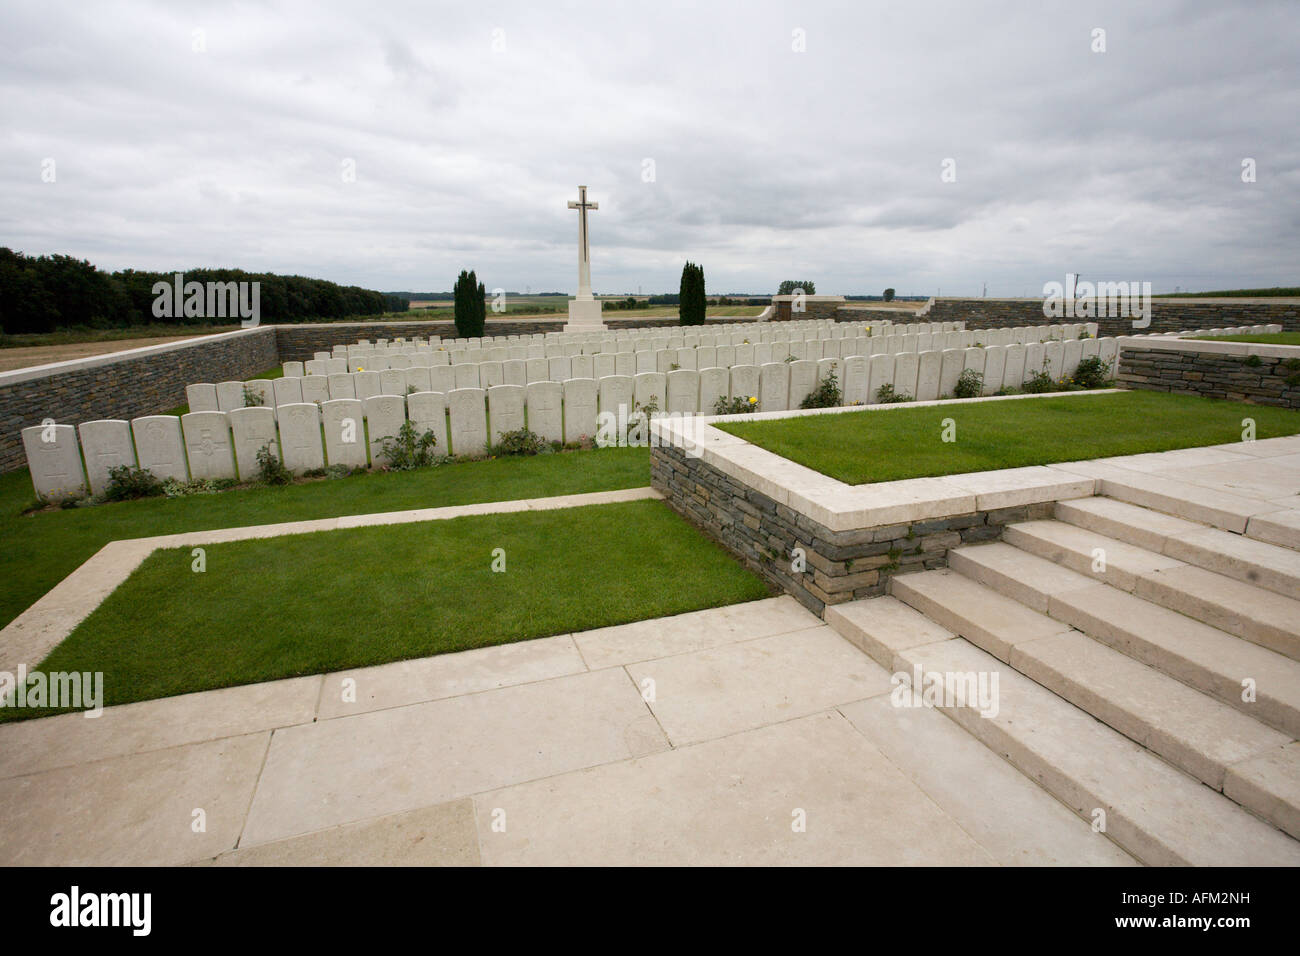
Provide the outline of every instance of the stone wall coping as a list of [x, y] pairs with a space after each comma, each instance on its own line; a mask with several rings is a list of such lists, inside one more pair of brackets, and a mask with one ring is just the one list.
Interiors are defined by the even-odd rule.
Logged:
[[845, 483], [763, 449], [714, 426], [715, 422], [769, 420], [819, 414], [885, 414], [900, 408], [955, 406], [991, 401], [1029, 401], [1046, 397], [1068, 397], [1080, 400], [1120, 390], [1109, 390], [955, 399], [855, 407], [788, 411], [735, 415], [656, 419], [650, 428], [661, 444], [677, 448], [833, 532], [944, 518], [986, 510], [1094, 495], [1097, 480], [1048, 465], [854, 485]]
[[13, 370], [0, 373], [0, 387], [17, 384], [22, 382], [121, 362], [168, 352], [209, 345], [216, 342], [267, 333], [274, 333], [276, 326], [260, 325], [256, 327], [227, 332], [198, 335], [184, 340], [162, 343]]
[[1300, 346], [1224, 341], [1211, 341], [1176, 337], [1172, 335], [1152, 335], [1148, 336], [1120, 336], [1117, 345], [1118, 349], [1149, 349], [1163, 351], [1204, 353], [1211, 354], [1289, 358], [1300, 357]]

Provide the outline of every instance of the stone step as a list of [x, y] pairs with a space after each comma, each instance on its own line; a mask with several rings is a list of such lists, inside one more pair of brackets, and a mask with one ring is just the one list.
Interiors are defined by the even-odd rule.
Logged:
[[1252, 517], [1277, 511], [1278, 507], [1256, 499], [1228, 493], [1164, 476], [1137, 472], [1102, 461], [1068, 463], [1058, 468], [1097, 479], [1099, 494], [1190, 521], [1203, 523], [1239, 534], [1244, 533]]
[[[1290, 658], [1108, 584], [1002, 542], [953, 549], [950, 553], [950, 568], [1063, 624], [1070, 626], [1123, 653], [1292, 736], [1300, 735], [1300, 664]], [[1244, 681], [1251, 681], [1255, 700], [1243, 701]]]
[[1292, 738], [1077, 631], [1015, 646], [1010, 664], [1022, 673], [1213, 788], [1222, 791], [1226, 772], [1235, 764], [1285, 747]]
[[1101, 642], [1291, 736], [1300, 738], [1300, 663], [1262, 647], [1108, 585], [1100, 584], [1051, 597], [1049, 615]]
[[[1057, 521], [1036, 521], [1007, 526], [1002, 543], [1038, 556], [1093, 581], [1107, 583], [1229, 633], [1300, 661], [1300, 601], [1274, 591], [1157, 553], [1078, 526]], [[1045, 581], [1050, 572], [1039, 568], [1040, 588], [1054, 594], [1069, 586], [1059, 573], [1054, 581]], [[1103, 565], [1096, 564], [1099, 554], [1105, 558]]]
[[1288, 596], [1300, 594], [1300, 551], [1175, 518], [1112, 499], [1090, 498], [1060, 502], [1056, 507], [1057, 521], [1101, 534], [1187, 564], [1196, 566]]
[[[950, 568], [893, 576], [890, 580], [890, 595], [921, 612], [945, 629], [962, 637], [1001, 660], [1009, 661], [1012, 648], [1017, 644], [1069, 632], [1070, 627]], [[949, 551], [950, 562], [959, 549]]]
[[1158, 571], [1139, 578], [1134, 594], [1296, 660], [1300, 660], [1300, 601], [1197, 567], [1185, 566]]
[[[1101, 821], [1097, 811], [1103, 811], [1105, 834], [1141, 861], [1151, 865], [1263, 865], [1294, 866], [1300, 863], [1300, 843], [1047, 689], [962, 639], [913, 646], [898, 653], [898, 666], [923, 672], [998, 674], [997, 712], [982, 714], [978, 702], [940, 701], [945, 713], [1086, 820]], [[1248, 773], [1239, 784], [1233, 776], [1228, 781], [1238, 794], [1255, 786], [1260, 804], [1280, 794], [1288, 808], [1285, 786], [1295, 768], [1283, 759], [1280, 767], [1268, 763], [1266, 770]], [[1275, 753], [1256, 760], [1280, 760]]]
[[[1014, 668], [1215, 789], [1223, 789], [1226, 773], [1235, 765], [1285, 747], [1294, 736], [1269, 727], [1248, 715], [1076, 630], [1060, 631], [1062, 621], [1038, 620], [1037, 628], [1044, 636], [1013, 642], [1007, 660]], [[896, 577], [895, 595], [910, 603], [913, 595], [922, 595], [926, 614], [942, 622], [944, 628], [1001, 657], [1002, 646], [983, 635], [987, 622], [972, 623], [967, 609], [976, 608], [975, 618], [987, 613], [1005, 613], [1006, 593], [996, 593], [997, 587], [1049, 586], [1058, 568], [1046, 561], [1002, 544], [994, 543], [950, 551], [951, 570]], [[1276, 823], [1300, 812], [1300, 802], [1293, 807], [1282, 792], [1257, 794], [1245, 787], [1240, 791], [1249, 808]], [[962, 569], [984, 573], [991, 584], [964, 583], [950, 572]], [[1098, 585], [1086, 584], [1063, 592], [1066, 599]]]

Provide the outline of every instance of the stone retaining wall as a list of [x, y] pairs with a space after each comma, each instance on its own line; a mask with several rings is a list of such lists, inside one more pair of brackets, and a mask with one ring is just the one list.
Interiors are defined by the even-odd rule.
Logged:
[[1151, 325], [1135, 331], [1131, 318], [1048, 318], [1043, 315], [1042, 299], [964, 299], [942, 298], [936, 299], [927, 313], [915, 321], [964, 321], [967, 329], [1029, 325], [1033, 326], [1060, 322], [1093, 321], [1099, 323], [1101, 335], [1127, 335], [1208, 328], [1221, 328], [1245, 325], [1280, 324], [1285, 331], [1300, 331], [1300, 304], [1293, 301], [1263, 302], [1256, 300], [1215, 299], [1202, 301], [1153, 299]]
[[62, 363], [50, 371], [22, 369], [0, 374], [0, 473], [27, 466], [20, 430], [49, 418], [63, 425], [99, 419], [125, 419], [162, 412], [186, 403], [186, 386], [192, 383], [245, 380], [278, 364], [275, 327], [263, 327]]
[[[820, 615], [826, 605], [885, 594], [889, 576], [947, 566], [948, 550], [963, 544], [998, 539], [1007, 523], [1051, 517], [1055, 504], [1051, 502], [970, 513], [911, 523], [834, 532], [676, 447], [663, 446], [651, 448], [651, 483], [678, 513], [740, 557], [748, 567]], [[805, 551], [806, 570], [793, 571], [792, 556], [796, 547]]]
[[1125, 388], [1153, 390], [1234, 400], [1255, 404], [1300, 409], [1300, 349], [1290, 349], [1295, 355], [1288, 357], [1284, 348], [1258, 350], [1277, 354], [1233, 354], [1217, 351], [1173, 350], [1156, 345], [1138, 346], [1131, 340], [1125, 343], [1120, 355], [1117, 382]]

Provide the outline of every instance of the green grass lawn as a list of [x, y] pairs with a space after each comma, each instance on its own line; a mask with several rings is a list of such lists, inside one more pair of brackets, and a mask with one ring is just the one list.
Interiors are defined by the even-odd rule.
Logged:
[[[1241, 441], [1244, 417], [1255, 419], [1257, 439], [1300, 433], [1300, 411], [1146, 391], [1133, 391], [1093, 395], [1020, 399], [939, 406], [858, 411], [766, 421], [722, 423], [718, 427], [763, 448], [842, 481], [855, 484], [1018, 467]], [[944, 418], [955, 421], [955, 442], [941, 441]]]
[[0, 626], [8, 623], [109, 541], [182, 532], [369, 513], [641, 487], [649, 484], [649, 454], [646, 448], [610, 448], [530, 457], [461, 462], [413, 472], [379, 473], [279, 487], [257, 487], [175, 499], [158, 498], [25, 515], [20, 512], [36, 498], [27, 470], [0, 475], [0, 619]]
[[1199, 341], [1223, 341], [1262, 344], [1289, 345], [1300, 345], [1300, 332], [1283, 332], [1279, 333], [1229, 335], [1216, 336], [1212, 335], [1187, 337]]
[[[478, 516], [413, 524], [322, 532], [207, 546], [205, 573], [194, 573], [190, 549], [158, 550], [45, 659], [43, 671], [103, 671], [106, 703], [111, 705], [228, 686], [369, 665], [583, 630], [767, 597], [765, 583], [657, 500], [559, 510]], [[492, 571], [493, 550], [504, 549], [505, 571]], [[41, 715], [37, 711], [0, 711], [14, 720]]]

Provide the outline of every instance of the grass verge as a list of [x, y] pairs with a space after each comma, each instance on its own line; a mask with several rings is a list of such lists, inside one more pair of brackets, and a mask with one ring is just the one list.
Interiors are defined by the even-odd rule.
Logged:
[[[106, 704], [118, 704], [235, 685], [364, 666], [590, 629], [767, 597], [765, 584], [659, 500], [558, 510], [475, 516], [415, 524], [321, 532], [207, 546], [205, 573], [192, 572], [190, 549], [158, 550], [46, 658], [42, 670], [103, 672]], [[504, 571], [493, 571], [494, 548], [504, 551]], [[8, 711], [11, 720], [42, 715], [34, 711]]]
[[[1241, 441], [1244, 417], [1254, 419], [1259, 439], [1300, 433], [1300, 411], [1149, 391], [1104, 394], [1003, 400], [911, 408], [878, 409], [754, 422], [720, 423], [721, 429], [783, 457], [850, 484], [964, 473], [1160, 451]], [[956, 440], [943, 442], [944, 419], [953, 419]]]
[[1300, 345], [1300, 332], [1283, 332], [1279, 333], [1249, 334], [1214, 336], [1214, 335], [1186, 337], [1198, 341], [1222, 341], [1258, 344], [1293, 345]]
[[27, 515], [21, 513], [36, 497], [26, 469], [0, 476], [0, 626], [8, 623], [110, 540], [297, 520], [642, 487], [649, 484], [649, 454], [646, 448], [610, 448], [551, 455], [455, 463], [415, 471], [368, 474], [283, 487], [256, 487], [174, 499], [158, 498]]

